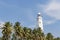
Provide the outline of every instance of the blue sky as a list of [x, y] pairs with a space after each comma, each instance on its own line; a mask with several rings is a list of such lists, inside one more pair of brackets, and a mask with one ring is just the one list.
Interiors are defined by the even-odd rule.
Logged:
[[[37, 18], [37, 15], [39, 11], [41, 14], [43, 18], [44, 33], [46, 34], [47, 33], [49, 32], [52, 33], [55, 37], [60, 37], [60, 0], [0, 0], [0, 21], [2, 24], [3, 22], [9, 21], [13, 23], [15, 23], [16, 21], [19, 21], [21, 23], [22, 26], [29, 27], [29, 28], [35, 28], [37, 23], [36, 17]], [[0, 35], [0, 36], [2, 36]], [[1, 33], [0, 33], [1, 34]]]

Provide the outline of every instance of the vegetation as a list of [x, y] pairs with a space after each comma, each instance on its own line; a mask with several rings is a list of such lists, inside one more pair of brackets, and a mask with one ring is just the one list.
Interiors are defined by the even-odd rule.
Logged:
[[39, 28], [30, 29], [32, 28], [22, 27], [19, 22], [16, 22], [15, 25], [13, 25], [9, 22], [7, 22], [5, 23], [3, 28], [2, 29], [1, 27], [3, 36], [1, 38], [0, 36], [0, 40], [60, 40], [60, 38], [59, 37], [55, 38], [54, 37], [51, 33], [47, 33], [47, 35], [46, 35], [42, 32], [41, 28], [37, 27]]

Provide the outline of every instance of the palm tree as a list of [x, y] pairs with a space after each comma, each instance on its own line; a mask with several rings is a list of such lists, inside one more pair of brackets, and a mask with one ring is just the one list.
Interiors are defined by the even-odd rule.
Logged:
[[46, 37], [46, 40], [53, 40], [53, 35], [50, 33], [48, 33]]
[[32, 33], [33, 33], [32, 37], [33, 35], [33, 40], [37, 40], [36, 39], [37, 34], [36, 36], [37, 31], [36, 28], [34, 28]]
[[56, 38], [53, 39], [55, 40], [60, 40], [60, 38], [58, 37]]
[[25, 27], [23, 28], [24, 32], [24, 39], [27, 40], [28, 40], [30, 29], [29, 31], [27, 27]]
[[11, 40], [17, 40], [15, 34], [16, 33], [13, 33], [12, 38]]
[[39, 40], [43, 40], [43, 36], [42, 38], [43, 34], [42, 36], [42, 31], [40, 27], [38, 27], [37, 30], [37, 39]]
[[45, 35], [46, 34], [42, 33], [41, 32], [42, 40], [45, 40]]
[[51, 33], [48, 33], [45, 37], [45, 35], [41, 29], [40, 27], [36, 28], [33, 29], [33, 30], [30, 28], [24, 27], [24, 28], [20, 25], [19, 21], [18, 23], [17, 21], [13, 27], [14, 31], [13, 32], [12, 39], [11, 38], [11, 36], [10, 36], [12, 32], [12, 24], [10, 22], [6, 22], [2, 28], [1, 27], [2, 31], [2, 35], [3, 34], [2, 38], [0, 38], [0, 40], [54, 40], [60, 40], [60, 38], [59, 37], [55, 38], [53, 36]]
[[19, 22], [16, 22], [14, 26], [15, 31], [14, 29], [15, 32], [16, 40], [20, 40], [18, 39], [22, 40], [23, 38], [23, 33], [24, 31]]
[[11, 30], [12, 24], [9, 22], [7, 22], [3, 25], [5, 26], [1, 29], [3, 29], [2, 32], [3, 35], [2, 40], [10, 40], [10, 36], [12, 32], [12, 28]]
[[45, 36], [40, 27], [36, 28], [33, 30], [33, 40], [45, 40]]
[[1, 36], [0, 39], [1, 40], [2, 40]]

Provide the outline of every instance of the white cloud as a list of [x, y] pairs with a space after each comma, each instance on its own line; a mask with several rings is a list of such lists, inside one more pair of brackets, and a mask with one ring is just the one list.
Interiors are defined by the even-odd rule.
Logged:
[[49, 4], [48, 4], [44, 10], [47, 14], [48, 15], [52, 17], [58, 19], [56, 20], [60, 20], [60, 3], [56, 2], [57, 1], [53, 1]]
[[47, 14], [48, 15], [52, 17], [58, 19], [56, 20], [60, 20], [60, 3], [59, 3], [55, 1], [52, 2], [46, 6], [46, 8], [44, 10]]
[[2, 28], [4, 24], [4, 22], [0, 21], [0, 28]]
[[51, 1], [47, 4], [42, 5], [44, 4], [39, 4], [37, 5], [39, 10], [43, 12], [47, 15], [53, 18], [55, 19], [43, 21], [46, 23], [44, 24], [51, 24], [55, 22], [57, 21], [55, 20], [60, 20], [60, 1], [58, 0], [49, 0]]
[[49, 25], [55, 23], [56, 20], [44, 20], [43, 24], [44, 22], [44, 25]]
[[52, 0], [47, 4], [41, 5], [43, 4], [38, 5], [38, 9], [39, 7], [40, 9], [41, 10], [51, 17], [57, 19], [55, 20], [60, 20], [60, 1], [58, 0]]
[[4, 22], [2, 21], [0, 21], [0, 38], [2, 35], [1, 31], [2, 33], [2, 31], [1, 27], [2, 28], [4, 24]]

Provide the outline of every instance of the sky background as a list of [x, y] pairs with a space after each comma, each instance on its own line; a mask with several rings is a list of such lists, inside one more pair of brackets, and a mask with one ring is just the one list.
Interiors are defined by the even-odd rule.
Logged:
[[[16, 23], [14, 22], [18, 21], [22, 24], [21, 25], [26, 27], [33, 28], [38, 27], [36, 26], [37, 24], [37, 14], [40, 12], [42, 16], [43, 20], [44, 33], [46, 34], [50, 32], [51, 33], [56, 37], [60, 37], [60, 0], [0, 0], [0, 23], [2, 23], [3, 25], [3, 23], [8, 21], [12, 23]], [[0, 36], [2, 36], [1, 31], [0, 29]]]

